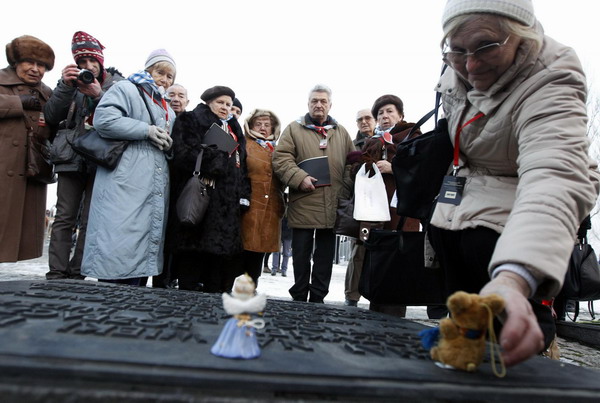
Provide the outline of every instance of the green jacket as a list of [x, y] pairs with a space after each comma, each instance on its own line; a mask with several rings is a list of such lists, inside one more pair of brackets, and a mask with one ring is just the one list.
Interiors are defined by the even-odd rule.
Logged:
[[[323, 136], [315, 131], [306, 127], [305, 116], [287, 126], [279, 140], [273, 156], [273, 170], [280, 179], [284, 186], [289, 186], [289, 192], [288, 223], [290, 228], [333, 228], [335, 223], [337, 202], [339, 195], [343, 188], [343, 180], [346, 157], [348, 153], [354, 151], [355, 147], [346, 129], [330, 118], [334, 122], [333, 127], [327, 131], [327, 148], [323, 149], [319, 146]], [[296, 165], [306, 159], [327, 155], [331, 179], [331, 186], [318, 187], [312, 192], [302, 192], [297, 188], [309, 174]]]

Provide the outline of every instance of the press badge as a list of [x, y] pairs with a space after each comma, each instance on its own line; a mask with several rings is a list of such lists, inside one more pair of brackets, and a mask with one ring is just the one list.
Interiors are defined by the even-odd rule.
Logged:
[[466, 177], [460, 177], [449, 175], [445, 175], [438, 199], [438, 202], [456, 205], [459, 205], [461, 201], [464, 188], [466, 181]]
[[324, 138], [320, 140], [319, 147], [321, 149], [326, 149], [327, 147], [327, 140], [328, 139]]

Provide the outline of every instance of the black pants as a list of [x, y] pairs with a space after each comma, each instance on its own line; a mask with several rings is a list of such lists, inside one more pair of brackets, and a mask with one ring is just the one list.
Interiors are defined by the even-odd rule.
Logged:
[[[322, 303], [327, 294], [331, 278], [333, 262], [335, 251], [335, 242], [336, 236], [332, 229], [293, 229], [292, 234], [292, 254], [295, 284], [288, 290], [294, 300]], [[311, 255], [314, 262], [311, 269]]]
[[[488, 267], [498, 239], [500, 235], [493, 230], [483, 227], [479, 227], [457, 231], [443, 230], [430, 225], [429, 233], [430, 239], [445, 273], [447, 296], [459, 290], [471, 293], [478, 293], [489, 280]], [[556, 331], [555, 323], [550, 308], [542, 304], [541, 300], [531, 299], [529, 300], [544, 335], [546, 349], [554, 338]]]
[[[55, 218], [52, 228], [48, 254], [49, 272], [45, 274], [47, 279], [81, 279], [80, 270], [85, 242], [88, 217], [95, 174], [76, 172], [62, 172], [58, 173], [57, 201]], [[77, 226], [77, 221], [80, 211], [79, 229], [74, 253], [72, 258], [70, 258], [73, 241], [74, 230]]]
[[217, 293], [230, 292], [232, 288], [235, 277], [240, 273], [240, 268], [237, 262], [240, 260], [233, 256], [225, 256], [202, 252], [188, 251], [184, 251], [176, 253], [176, 258], [178, 263], [179, 289], [186, 290], [201, 291], [211, 293]]
[[265, 260], [265, 252], [258, 252], [248, 251], [244, 250], [241, 255], [241, 265], [242, 269], [240, 274], [247, 273], [251, 277], [254, 282], [257, 287], [258, 285], [258, 280], [262, 272], [263, 264], [264, 259]]

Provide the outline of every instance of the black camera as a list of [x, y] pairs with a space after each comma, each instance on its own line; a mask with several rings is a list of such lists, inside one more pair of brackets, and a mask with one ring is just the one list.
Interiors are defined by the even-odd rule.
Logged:
[[82, 81], [85, 84], [90, 84], [94, 82], [95, 78], [95, 77], [92, 71], [85, 69], [83, 69], [79, 71], [78, 80]]

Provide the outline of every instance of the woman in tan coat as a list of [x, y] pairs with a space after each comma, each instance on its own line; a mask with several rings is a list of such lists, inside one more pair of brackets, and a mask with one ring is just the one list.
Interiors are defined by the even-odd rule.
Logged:
[[6, 47], [6, 55], [10, 66], [0, 70], [0, 258], [0, 262], [10, 262], [36, 258], [42, 255], [43, 243], [45, 231], [45, 218], [47, 185], [26, 178], [27, 132], [32, 131], [36, 137], [45, 140], [50, 138], [51, 131], [45, 124], [42, 112], [43, 106], [51, 95], [52, 90], [41, 82], [46, 71], [50, 71], [54, 65], [54, 52], [46, 43], [34, 37], [26, 35], [14, 39]]
[[255, 109], [245, 121], [244, 130], [246, 142], [248, 175], [251, 182], [252, 195], [249, 210], [242, 216], [242, 236], [244, 251], [242, 255], [244, 271], [250, 275], [257, 285], [262, 268], [262, 264], [265, 253], [278, 252], [280, 248], [280, 236], [281, 220], [284, 212], [283, 189], [281, 182], [273, 172], [272, 165], [272, 157], [275, 145], [280, 133], [280, 121], [274, 113], [267, 110]]

